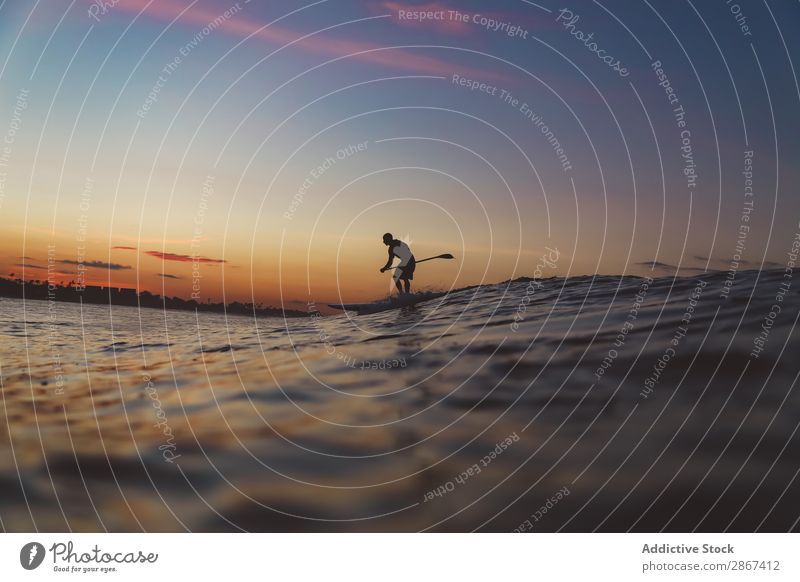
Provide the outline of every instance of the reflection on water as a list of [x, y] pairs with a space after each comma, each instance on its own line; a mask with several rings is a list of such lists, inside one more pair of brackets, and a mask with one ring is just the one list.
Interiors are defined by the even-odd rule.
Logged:
[[[460, 291], [415, 308], [369, 315], [282, 320], [66, 304], [1, 300], [2, 416], [9, 428], [0, 432], [0, 516], [5, 530], [421, 530], [512, 530], [536, 513], [535, 530], [715, 529], [790, 529], [796, 512], [786, 510], [797, 496], [797, 392], [792, 390], [799, 368], [794, 325], [799, 311], [796, 291], [785, 296], [774, 319], [770, 315], [783, 272], [739, 273], [729, 299], [719, 297], [724, 275], [705, 275], [701, 294], [692, 299], [697, 279], [657, 279], [642, 292], [642, 279], [611, 277], [553, 279], [536, 286], [523, 282]], [[561, 490], [557, 507], [542, 515], [540, 508]], [[754, 340], [762, 336], [764, 349], [754, 357]]]

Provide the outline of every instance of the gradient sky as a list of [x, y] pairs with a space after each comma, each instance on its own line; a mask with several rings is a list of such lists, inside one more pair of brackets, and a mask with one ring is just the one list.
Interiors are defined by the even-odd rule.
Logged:
[[[313, 3], [162, 0], [122, 0], [93, 20], [90, 1], [11, 1], [0, 4], [0, 140], [11, 137], [0, 172], [0, 211], [3, 221], [0, 273], [45, 279], [48, 244], [55, 245], [60, 281], [74, 278], [76, 260], [90, 265], [86, 281], [189, 297], [192, 285], [192, 255], [201, 256], [201, 297], [280, 303], [373, 298], [389, 291], [388, 275], [378, 273], [386, 252], [380, 238], [385, 230], [410, 241], [417, 258], [451, 251], [457, 261], [420, 264], [414, 281], [418, 287], [445, 288], [532, 274], [546, 247], [559, 248], [561, 260], [545, 274], [649, 273], [655, 260], [658, 275], [727, 268], [736, 248], [744, 197], [744, 151], [753, 150], [754, 206], [742, 266], [784, 264], [800, 218], [800, 197], [796, 196], [800, 96], [793, 66], [800, 53], [800, 4], [740, 2], [750, 35], [743, 32], [726, 2], [453, 2], [330, 1]], [[659, 59], [684, 109], [698, 175], [697, 186], [690, 191], [682, 169], [680, 128], [650, 63]], [[630, 70], [627, 78], [615, 73], [556, 20], [563, 7], [581, 18], [574, 24]], [[572, 169], [565, 171], [543, 133], [519, 109], [523, 101], [541, 117], [564, 148]], [[470, 19], [418, 22], [399, 18], [400, 10], [459, 10]], [[527, 38], [511, 37], [471, 21], [475, 14], [521, 27]], [[498, 88], [494, 96], [453, 84], [454, 73]], [[161, 75], [161, 88], [147, 112], [141, 111]], [[501, 89], [519, 99], [517, 107], [500, 99]], [[182, 59], [170, 73], [162, 72], [177, 56]], [[232, 8], [211, 30], [203, 28]], [[301, 202], [294, 198], [307, 179]], [[363, 151], [343, 151], [360, 143]]]

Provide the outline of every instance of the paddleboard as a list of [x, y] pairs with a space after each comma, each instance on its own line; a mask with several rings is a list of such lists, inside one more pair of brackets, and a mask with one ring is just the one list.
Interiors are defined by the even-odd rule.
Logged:
[[412, 306], [421, 303], [444, 296], [447, 293], [439, 293], [429, 292], [427, 293], [416, 293], [405, 295], [394, 296], [389, 299], [370, 303], [338, 304], [329, 304], [329, 307], [346, 311], [356, 311], [358, 315], [378, 313], [384, 311]]

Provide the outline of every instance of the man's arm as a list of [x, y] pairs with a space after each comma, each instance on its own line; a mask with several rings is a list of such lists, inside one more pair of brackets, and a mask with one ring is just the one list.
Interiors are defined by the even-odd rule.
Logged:
[[384, 267], [383, 266], [379, 271], [384, 272], [390, 268], [392, 264], [394, 257], [392, 247], [389, 247], [388, 254], [388, 258], [387, 262]]

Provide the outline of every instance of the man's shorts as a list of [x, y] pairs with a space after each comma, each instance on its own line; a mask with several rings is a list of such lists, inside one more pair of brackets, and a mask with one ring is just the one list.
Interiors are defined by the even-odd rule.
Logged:
[[414, 257], [412, 257], [406, 265], [397, 267], [394, 273], [394, 280], [413, 280], [413, 276], [416, 264]]

